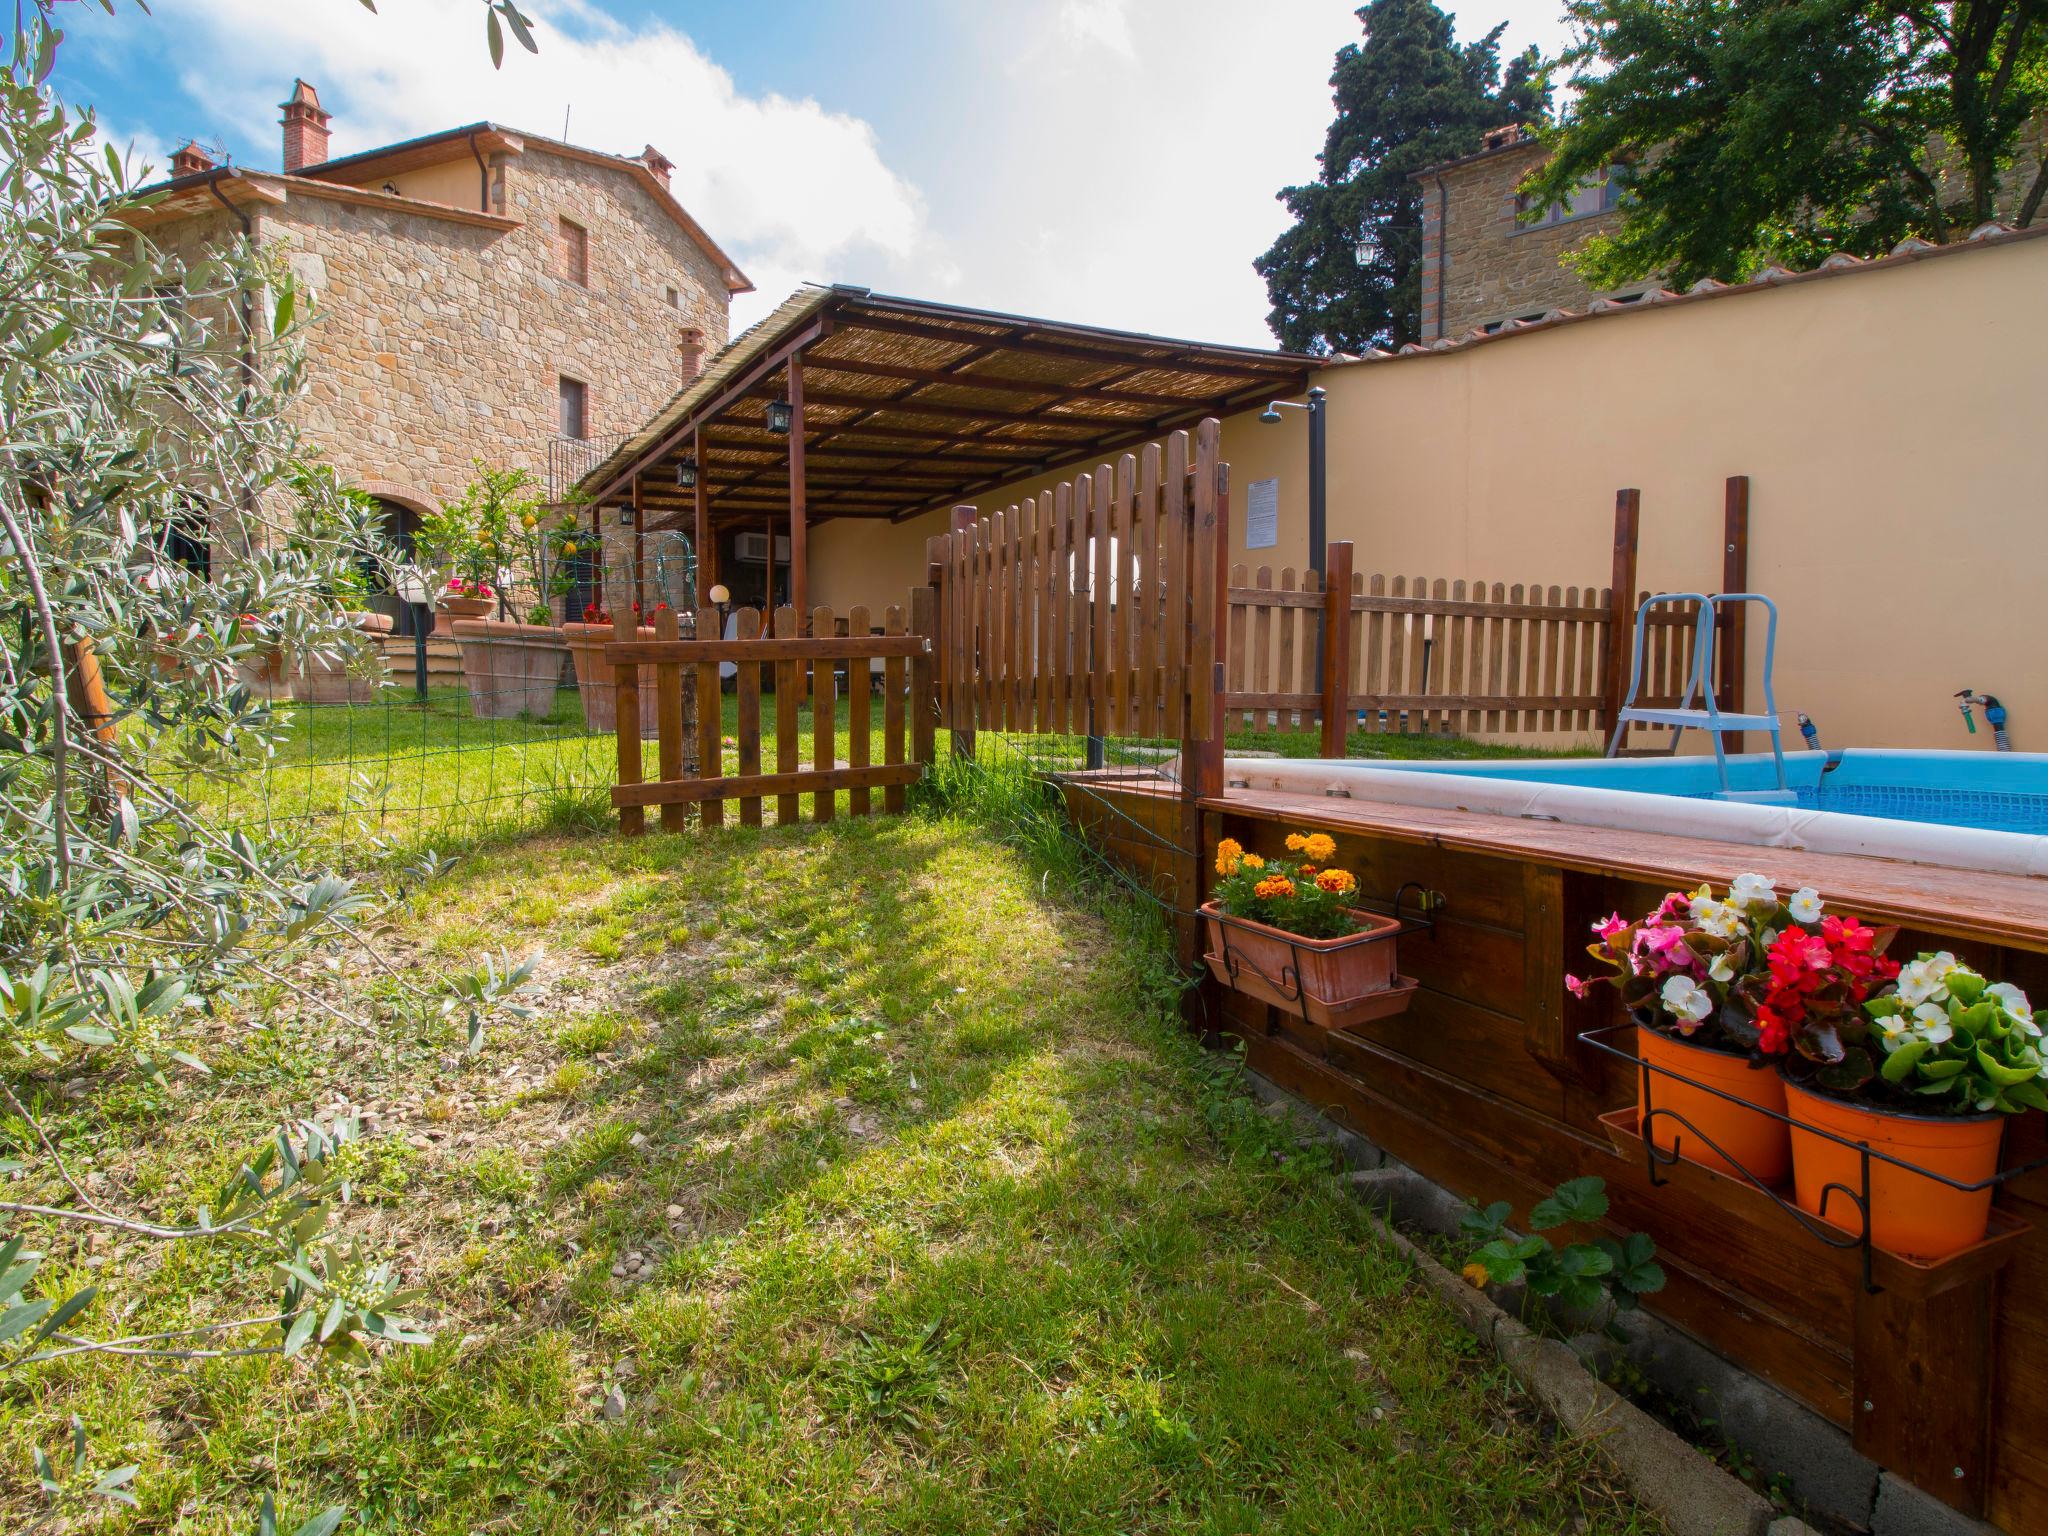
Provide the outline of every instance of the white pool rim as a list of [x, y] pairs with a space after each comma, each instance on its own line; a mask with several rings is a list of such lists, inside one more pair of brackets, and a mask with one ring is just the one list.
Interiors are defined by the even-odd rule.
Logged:
[[2038, 877], [2048, 876], [2048, 836], [1873, 817], [1790, 806], [1694, 799], [1664, 794], [1463, 774], [1431, 765], [1430, 772], [1358, 760], [1291, 759], [1227, 756], [1225, 777], [1229, 786], [1319, 796], [1341, 792], [1355, 799], [1425, 806], [1621, 830], [1668, 834], [1757, 847], [1872, 857], [1939, 867]]

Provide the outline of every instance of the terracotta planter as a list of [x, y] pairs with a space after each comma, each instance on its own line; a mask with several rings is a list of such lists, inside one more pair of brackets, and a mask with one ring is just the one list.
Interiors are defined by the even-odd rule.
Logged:
[[[362, 704], [372, 702], [381, 686], [384, 667], [380, 653], [375, 675], [349, 671], [346, 665], [311, 658], [296, 669], [292, 680], [292, 695], [301, 701], [318, 704]], [[350, 618], [355, 628], [365, 635], [380, 637], [394, 631], [394, 621], [390, 616], [366, 611], [350, 613]]]
[[[1781, 1185], [1792, 1170], [1790, 1127], [1762, 1112], [1786, 1113], [1786, 1088], [1774, 1067], [1751, 1068], [1748, 1058], [1683, 1040], [1638, 1022], [1637, 1048], [1640, 1058], [1665, 1071], [1640, 1070], [1639, 1107], [1646, 1098], [1651, 1110], [1669, 1110], [1688, 1124], [1659, 1114], [1644, 1129], [1658, 1151], [1668, 1155], [1674, 1150], [1688, 1162], [1737, 1178], [1747, 1175], [1763, 1185]], [[1733, 1103], [1706, 1090], [1715, 1089], [1743, 1102]]]
[[[572, 657], [586, 728], [595, 734], [616, 732], [616, 686], [613, 668], [604, 661], [602, 647], [614, 637], [612, 625], [565, 622], [560, 631]], [[638, 667], [640, 731], [643, 739], [652, 739], [658, 728], [658, 703], [655, 666], [649, 664]], [[641, 624], [631, 631], [633, 639], [654, 640], [655, 628]]]
[[1401, 1013], [1408, 1005], [1418, 983], [1397, 973], [1395, 937], [1401, 929], [1398, 920], [1362, 910], [1351, 911], [1361, 931], [1332, 939], [1310, 939], [1264, 924], [1225, 916], [1215, 901], [1201, 907], [1208, 935], [1206, 961], [1219, 983], [1262, 1001], [1305, 1014], [1310, 1022], [1327, 1029], [1338, 1029]]
[[[1863, 1160], [1858, 1150], [1800, 1128], [1811, 1126], [1963, 1184], [1988, 1181], [1998, 1170], [2005, 1115], [1921, 1116], [1843, 1101], [1788, 1082], [1785, 1097], [1795, 1125], [1791, 1135], [1796, 1195], [1800, 1208], [1852, 1233], [1860, 1233], [1861, 1219], [1851, 1195], [1861, 1196]], [[1989, 1226], [1992, 1190], [1959, 1191], [1916, 1172], [1873, 1158], [1870, 1162], [1870, 1239], [1877, 1248], [1919, 1260], [1943, 1259], [1982, 1240]]]
[[273, 701], [290, 697], [290, 689], [282, 652], [276, 649], [251, 653], [235, 661], [236, 680], [246, 688], [253, 698]]
[[496, 610], [497, 602], [496, 597], [463, 597], [444, 592], [436, 601], [434, 635], [448, 637], [454, 634], [453, 625], [456, 620], [485, 620]]
[[459, 618], [453, 625], [475, 718], [502, 719], [526, 716], [543, 719], [552, 716], [560, 674], [563, 646], [560, 631], [553, 627]]

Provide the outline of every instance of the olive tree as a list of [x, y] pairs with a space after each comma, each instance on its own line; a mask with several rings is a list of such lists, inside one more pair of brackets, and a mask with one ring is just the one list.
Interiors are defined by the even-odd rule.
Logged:
[[[367, 502], [321, 466], [293, 422], [305, 369], [299, 294], [289, 272], [243, 238], [188, 260], [158, 246], [121, 159], [97, 146], [93, 117], [70, 110], [46, 84], [61, 37], [39, 0], [0, 66], [0, 1053], [0, 1376], [64, 1356], [109, 1352], [184, 1360], [263, 1352], [349, 1363], [418, 1338], [391, 1258], [358, 1248], [343, 1231], [352, 1125], [281, 1124], [204, 1206], [170, 1212], [136, 1208], [75, 1178], [36, 1111], [61, 1074], [88, 1086], [132, 1074], [205, 1073], [203, 1021], [235, 1011], [260, 986], [295, 995], [345, 1029], [354, 1023], [331, 998], [308, 992], [294, 964], [313, 946], [351, 945], [376, 965], [359, 925], [395, 895], [313, 864], [305, 852], [199, 813], [183, 786], [247, 772], [275, 751], [290, 723], [248, 684], [250, 661], [270, 656], [341, 664], [360, 643], [343, 602], [364, 564], [391, 560]], [[65, 1294], [40, 1287], [37, 1243], [108, 1228], [145, 1243], [222, 1245], [274, 1280], [269, 1307], [166, 1334], [124, 1335], [94, 1286]], [[466, 1021], [471, 1041], [531, 967], [492, 958], [432, 996], [392, 979], [418, 1005]], [[81, 1430], [73, 1447], [34, 1452], [53, 1515], [77, 1500], [128, 1500], [133, 1469], [94, 1470]], [[446, 867], [431, 855], [396, 882]]]

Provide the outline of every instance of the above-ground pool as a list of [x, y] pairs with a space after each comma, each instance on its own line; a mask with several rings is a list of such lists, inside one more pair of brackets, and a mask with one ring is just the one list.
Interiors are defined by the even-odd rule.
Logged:
[[[1852, 749], [1785, 754], [1785, 769], [1794, 804], [1720, 799], [1721, 782], [1712, 757], [1402, 761], [1229, 759], [1229, 778], [1252, 787], [1383, 799], [1634, 830], [1667, 831], [1710, 839], [1873, 855], [1960, 867], [2048, 876], [2048, 754]], [[1774, 790], [1778, 779], [1769, 753], [1730, 757], [1729, 786], [1740, 793]]]

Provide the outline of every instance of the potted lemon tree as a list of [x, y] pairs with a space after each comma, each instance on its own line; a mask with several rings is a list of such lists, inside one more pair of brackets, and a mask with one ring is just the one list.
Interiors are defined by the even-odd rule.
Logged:
[[[475, 475], [461, 498], [424, 523], [422, 533], [436, 556], [453, 562], [462, 596], [492, 596], [503, 610], [509, 595], [505, 588], [517, 581], [519, 597], [527, 603], [523, 621], [476, 616], [456, 617], [450, 626], [460, 649], [473, 714], [479, 718], [550, 717], [553, 712], [565, 649], [547, 600], [569, 585], [561, 561], [575, 549], [573, 516], [546, 516], [532, 475], [524, 469], [496, 470], [478, 460]], [[498, 578], [494, 588], [486, 578], [486, 572]]]

